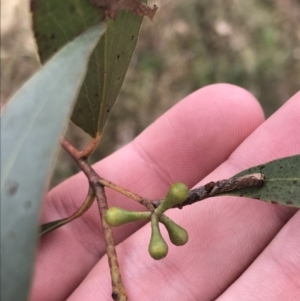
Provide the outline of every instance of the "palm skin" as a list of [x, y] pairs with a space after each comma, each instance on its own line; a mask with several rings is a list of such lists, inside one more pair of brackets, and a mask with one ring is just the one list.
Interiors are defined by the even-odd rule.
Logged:
[[[300, 293], [300, 213], [294, 209], [243, 198], [231, 197], [219, 197], [205, 200], [179, 210], [170, 210], [166, 214], [189, 232], [189, 241], [185, 246], [176, 247], [169, 243], [169, 255], [161, 261], [154, 261], [147, 252], [151, 233], [150, 225], [137, 222], [114, 228], [114, 232], [123, 281], [130, 300], [180, 300], [184, 301], [231, 300], [298, 300]], [[243, 169], [279, 158], [300, 153], [300, 91], [295, 95], [266, 121], [258, 102], [250, 93], [238, 87], [226, 84], [216, 84], [201, 89], [186, 97], [156, 121], [131, 143], [94, 165], [95, 170], [103, 177], [150, 199], [156, 199], [164, 195], [172, 183], [180, 181], [185, 183], [191, 188], [208, 182], [230, 177]], [[43, 237], [39, 247], [31, 296], [31, 301], [66, 300], [105, 301], [111, 300], [111, 286], [108, 266], [97, 207], [95, 203], [90, 210], [79, 219]], [[87, 181], [83, 174], [79, 173], [58, 186], [47, 195], [43, 212], [42, 223], [71, 215], [84, 200], [88, 187]], [[112, 191], [107, 190], [109, 205], [122, 207], [131, 210], [142, 210], [140, 205]], [[166, 231], [161, 232], [167, 239]]]

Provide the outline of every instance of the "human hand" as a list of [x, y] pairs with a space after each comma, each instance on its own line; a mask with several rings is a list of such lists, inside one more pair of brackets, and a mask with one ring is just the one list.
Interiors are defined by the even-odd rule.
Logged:
[[[153, 260], [148, 253], [151, 230], [150, 225], [137, 222], [115, 228], [114, 233], [123, 281], [129, 300], [216, 300], [220, 301], [231, 300], [296, 300], [300, 293], [300, 213], [294, 209], [266, 203], [256, 200], [228, 196], [208, 199], [183, 208], [167, 211], [167, 215], [189, 232], [189, 241], [185, 246], [175, 247], [170, 242], [168, 256], [160, 261]], [[225, 84], [218, 84], [203, 88], [190, 95], [162, 116], [131, 143], [93, 166], [99, 175], [139, 194], [150, 199], [156, 199], [165, 195], [171, 183], [182, 181], [190, 187], [229, 177], [246, 168], [279, 158], [300, 153], [300, 92], [293, 97], [265, 122], [259, 105], [252, 95], [240, 88]], [[85, 300], [111, 300], [111, 283], [104, 242], [100, 227], [99, 212], [95, 203], [90, 210], [77, 220], [43, 237], [39, 247], [31, 301]], [[84, 175], [80, 172], [48, 193], [43, 212], [43, 223], [71, 215], [82, 204], [88, 189], [88, 183]], [[131, 210], [142, 210], [140, 205], [112, 191], [107, 190], [109, 206], [118, 206]], [[166, 231], [161, 227], [163, 236], [167, 238]]]

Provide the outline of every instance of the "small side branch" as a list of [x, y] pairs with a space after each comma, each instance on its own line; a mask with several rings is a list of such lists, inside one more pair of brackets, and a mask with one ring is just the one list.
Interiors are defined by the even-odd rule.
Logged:
[[96, 137], [91, 140], [84, 150], [81, 151], [77, 150], [64, 136], [61, 140], [61, 143], [62, 145], [74, 159], [87, 159], [94, 151], [98, 145], [101, 137], [101, 135], [97, 135]]
[[85, 174], [89, 180], [98, 181], [102, 185], [106, 187], [110, 188], [130, 198], [145, 206], [149, 211], [153, 211], [155, 208], [150, 200], [149, 200], [134, 193], [103, 178], [98, 175], [87, 161], [85, 157], [81, 157], [79, 152], [66, 138], [62, 138], [61, 143], [62, 147], [71, 155], [79, 167]]
[[95, 195], [93, 190], [90, 186], [88, 192], [86, 199], [80, 208], [74, 213], [70, 216], [66, 218], [54, 221], [47, 223], [41, 225], [40, 234], [41, 236], [46, 234], [68, 223], [69, 223], [79, 217], [89, 209], [92, 205], [94, 201]]
[[98, 134], [95, 138], [93, 138], [83, 151], [80, 151], [79, 154], [79, 158], [87, 158], [94, 152], [98, 145], [100, 141], [101, 135]]
[[155, 208], [152, 203], [151, 201], [136, 194], [128, 190], [109, 181], [105, 179], [99, 177], [99, 183], [100, 183], [104, 186], [108, 187], [128, 197], [145, 206], [149, 211], [153, 211]]

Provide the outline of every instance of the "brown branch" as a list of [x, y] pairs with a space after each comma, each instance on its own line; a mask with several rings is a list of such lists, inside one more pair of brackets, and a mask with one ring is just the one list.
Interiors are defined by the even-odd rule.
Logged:
[[113, 235], [112, 229], [106, 222], [104, 217], [106, 212], [108, 208], [107, 201], [104, 189], [102, 185], [97, 182], [92, 184], [96, 195], [98, 205], [101, 218], [102, 228], [103, 226], [104, 237], [106, 244], [106, 251], [108, 258], [111, 276], [112, 286], [112, 296], [113, 300], [118, 301], [126, 301], [127, 297], [125, 289], [123, 285], [116, 251]]
[[[227, 192], [249, 187], [260, 187], [264, 185], [265, 179], [264, 175], [260, 173], [255, 173], [239, 177], [235, 177], [228, 179], [221, 180], [216, 182], [210, 182], [203, 186], [190, 190], [187, 199], [181, 204], [175, 207], [181, 209], [183, 206], [190, 205], [194, 203], [205, 199], [211, 197]], [[76, 159], [76, 151], [74, 151], [74, 147], [65, 139], [62, 140], [62, 145], [69, 154], [73, 157], [80, 168], [88, 177], [92, 175], [98, 179], [99, 183], [114, 190], [119, 192], [124, 195], [138, 202], [146, 207], [150, 211], [154, 211], [155, 208], [159, 206], [163, 199], [159, 199], [154, 201], [149, 200], [138, 195], [126, 189], [107, 180], [100, 177], [93, 169], [85, 159]]]
[[72, 156], [75, 161], [79, 158], [80, 158], [80, 151], [79, 151], [64, 137], [62, 137], [61, 140], [61, 144], [66, 151]]
[[62, 145], [74, 159], [87, 159], [94, 151], [98, 145], [101, 137], [101, 135], [97, 135], [96, 137], [91, 140], [84, 150], [80, 151], [73, 146], [65, 137], [61, 138], [61, 143]]
[[[187, 199], [181, 204], [175, 207], [181, 209], [183, 206], [190, 205], [194, 203], [205, 199], [211, 197], [219, 195], [228, 192], [238, 190], [243, 188], [252, 187], [258, 187], [256, 188], [262, 187], [265, 181], [265, 176], [260, 173], [251, 174], [239, 177], [235, 177], [228, 179], [221, 180], [216, 182], [210, 182], [203, 186], [201, 186], [195, 189], [190, 190]], [[154, 206], [157, 207], [164, 200], [160, 199], [153, 202]]]
[[[98, 175], [87, 161], [85, 157], [78, 156], [78, 152], [68, 140], [64, 138], [60, 141], [63, 147], [73, 158], [77, 164], [87, 177], [89, 181], [90, 187], [92, 187], [93, 191], [96, 196], [100, 213], [102, 226], [103, 228], [104, 238], [106, 245], [106, 250], [108, 258], [110, 269], [112, 284], [112, 298], [117, 301], [126, 301], [127, 299], [125, 289], [123, 285], [120, 271], [113, 237], [113, 233], [111, 228], [106, 222], [104, 217], [105, 213], [108, 208], [107, 202], [103, 186], [101, 182], [103, 179]], [[141, 202], [143, 204], [147, 204], [147, 201], [140, 197], [134, 194], [130, 193], [130, 195], [135, 197], [137, 201]], [[118, 186], [105, 180], [104, 182], [111, 187], [117, 188]], [[128, 191], [122, 188], [117, 190], [128, 193]]]
[[[254, 173], [256, 174], [251, 174], [240, 177], [236, 177], [228, 179], [221, 180], [216, 182], [210, 182], [203, 186], [190, 190], [186, 201], [176, 207], [181, 209], [183, 206], [190, 205], [194, 203], [205, 199], [211, 197], [227, 192], [249, 187], [260, 187], [264, 184], [265, 178], [263, 174], [259, 173]], [[98, 179], [99, 183], [114, 190], [119, 192], [124, 195], [138, 202], [146, 207], [149, 211], [153, 211], [161, 203], [163, 199], [159, 199], [154, 201], [149, 200], [134, 193], [126, 189], [107, 180], [100, 177], [93, 169], [86, 160], [82, 159], [78, 159], [76, 156], [76, 149], [74, 152], [74, 147], [65, 139], [62, 140], [62, 145], [69, 154], [73, 157], [80, 168], [87, 176], [92, 175]]]

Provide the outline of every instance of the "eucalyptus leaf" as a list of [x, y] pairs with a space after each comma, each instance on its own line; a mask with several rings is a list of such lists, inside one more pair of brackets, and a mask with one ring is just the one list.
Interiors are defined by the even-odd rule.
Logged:
[[248, 197], [283, 205], [287, 205], [300, 208], [300, 155], [296, 155], [276, 160], [250, 168], [234, 176], [238, 177], [254, 173], [262, 173], [265, 177], [264, 185], [260, 188], [253, 187], [251, 188], [245, 188], [225, 193], [219, 195], [231, 195]]
[[100, 37], [105, 32], [105, 26], [101, 25], [92, 28], [69, 44], [60, 51], [26, 83], [12, 98], [4, 110], [1, 117], [1, 253], [1, 300], [11, 300], [16, 301], [27, 300], [33, 268], [34, 255], [38, 233], [38, 225], [41, 200], [46, 190], [50, 172], [54, 162], [59, 136], [61, 135], [86, 73], [89, 56], [96, 45]]
[[[105, 124], [119, 93], [134, 50], [137, 42], [140, 28], [143, 17], [134, 15], [131, 11], [119, 11], [115, 20], [109, 19], [107, 22], [107, 29], [106, 33], [97, 46], [91, 57], [86, 77], [74, 109], [71, 119], [74, 123], [94, 138], [98, 136], [102, 133]], [[38, 51], [42, 62], [44, 62], [63, 45], [84, 31], [89, 27], [95, 25], [103, 17], [101, 11], [93, 6], [89, 0], [50, 0], [35, 0], [32, 5], [33, 21], [33, 27], [38, 47]]]

